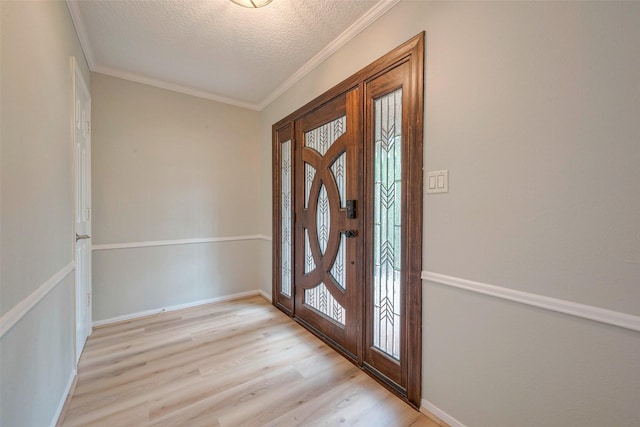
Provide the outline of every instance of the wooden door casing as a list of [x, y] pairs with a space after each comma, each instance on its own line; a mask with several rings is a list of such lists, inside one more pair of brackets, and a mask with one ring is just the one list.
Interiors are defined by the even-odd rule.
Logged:
[[[273, 125], [274, 191], [273, 195], [274, 217], [274, 304], [344, 355], [412, 406], [418, 408], [421, 402], [422, 328], [421, 312], [422, 304], [422, 282], [420, 277], [422, 262], [422, 196], [424, 72], [425, 33], [421, 33], [395, 49]], [[337, 115], [330, 103], [351, 94], [351, 99], [343, 102], [345, 112], [350, 104], [358, 111], [358, 135], [350, 140], [359, 142], [352, 147], [355, 154], [349, 159], [349, 167], [359, 171], [358, 179], [352, 180], [347, 198], [357, 200], [357, 223], [349, 223], [337, 218], [331, 220], [331, 230], [357, 229], [357, 237], [351, 240], [347, 261], [355, 266], [348, 274], [354, 285], [350, 288], [359, 292], [354, 298], [341, 299], [358, 318], [354, 320], [352, 328], [341, 333], [339, 326], [320, 317], [310, 309], [304, 307], [304, 289], [319, 277], [304, 279], [304, 266], [298, 258], [294, 267], [296, 284], [300, 284], [294, 298], [292, 309], [288, 310], [275, 296], [278, 285], [277, 268], [282, 261], [279, 253], [276, 249], [280, 231], [276, 224], [281, 214], [276, 182], [279, 175], [277, 131], [290, 127], [294, 137], [295, 155], [302, 165], [303, 130], [323, 123], [322, 113], [326, 122]], [[372, 297], [371, 293], [372, 267], [372, 169], [371, 104], [374, 99], [399, 87], [403, 90], [402, 113], [402, 226], [401, 329], [402, 341], [399, 363], [371, 346]], [[310, 224], [308, 214], [296, 214], [295, 245], [299, 252], [304, 245], [304, 229]], [[299, 165], [295, 169], [294, 181], [296, 206], [304, 205], [304, 174]], [[325, 251], [326, 261], [315, 250], [314, 259], [325, 268], [336, 243], [334, 238]]]

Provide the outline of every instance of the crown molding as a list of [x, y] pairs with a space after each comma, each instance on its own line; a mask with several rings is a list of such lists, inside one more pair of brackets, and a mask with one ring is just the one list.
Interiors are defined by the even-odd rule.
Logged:
[[81, 47], [90, 70], [94, 70], [95, 64], [93, 53], [90, 44], [88, 34], [84, 25], [78, 3], [76, 0], [66, 0], [67, 7], [70, 13]]
[[96, 65], [92, 69], [92, 71], [98, 73], [135, 82], [167, 90], [184, 94], [217, 102], [235, 106], [252, 110], [259, 111], [260, 109], [259, 105], [242, 101], [235, 99], [222, 96], [209, 92], [200, 90], [190, 87], [160, 80], [134, 73], [131, 73], [108, 67]]
[[381, 0], [366, 13], [300, 68], [259, 103], [253, 103], [223, 96], [210, 92], [183, 85], [172, 83], [162, 80], [101, 65], [96, 63], [90, 45], [88, 34], [84, 25], [77, 0], [66, 0], [67, 5], [86, 59], [90, 70], [94, 72], [184, 94], [256, 111], [262, 110], [333, 54], [399, 2], [401, 0]]
[[323, 49], [300, 68], [283, 83], [259, 103], [259, 110], [262, 110], [309, 73], [332, 55], [390, 9], [401, 0], [381, 0], [366, 13]]

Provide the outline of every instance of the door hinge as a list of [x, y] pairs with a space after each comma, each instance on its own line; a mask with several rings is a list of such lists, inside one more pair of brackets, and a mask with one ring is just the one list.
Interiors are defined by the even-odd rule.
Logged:
[[86, 124], [86, 132], [89, 136], [91, 133], [91, 121], [87, 121]]
[[90, 307], [91, 305], [91, 293], [87, 293], [87, 307]]

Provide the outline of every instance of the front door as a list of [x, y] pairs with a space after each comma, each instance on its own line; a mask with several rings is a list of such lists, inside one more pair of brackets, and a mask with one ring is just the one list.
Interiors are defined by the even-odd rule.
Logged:
[[420, 275], [422, 260], [422, 166], [424, 32], [390, 52], [273, 126], [273, 231], [273, 303], [416, 407], [421, 405], [422, 296]]
[[362, 136], [358, 89], [354, 88], [295, 121], [295, 181], [301, 185], [295, 185], [295, 243], [294, 247], [295, 265], [295, 314], [298, 319], [319, 332], [326, 339], [341, 348], [353, 359], [357, 359], [362, 335], [362, 281], [359, 277], [362, 246], [362, 216], [359, 211], [362, 200]]

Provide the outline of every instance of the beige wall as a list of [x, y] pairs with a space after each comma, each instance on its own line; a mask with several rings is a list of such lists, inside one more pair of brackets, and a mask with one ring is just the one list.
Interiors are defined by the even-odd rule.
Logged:
[[[92, 77], [93, 112], [92, 147], [93, 245], [254, 235], [258, 233], [260, 164], [259, 139], [259, 112], [252, 111], [95, 73]], [[93, 252], [94, 321], [257, 289], [259, 266], [255, 254], [261, 240], [223, 242], [126, 249], [98, 250]]]
[[[417, 33], [426, 29], [425, 170], [449, 169], [450, 193], [424, 197], [423, 270], [640, 316], [640, 121], [636, 120], [640, 105], [640, 50], [636, 49], [640, 34], [640, 3], [434, 2], [402, 1], [264, 110], [262, 126], [262, 185], [263, 233], [269, 233], [271, 167], [270, 162], [270, 125]], [[640, 382], [640, 333], [463, 291], [424, 281], [423, 328], [424, 333], [423, 398], [469, 426], [600, 425], [639, 425]], [[265, 246], [261, 257], [269, 259], [270, 249]], [[268, 291], [271, 283], [266, 279], [261, 285]]]
[[[65, 2], [17, 2], [1, 1], [0, 5], [1, 47], [1, 197], [1, 262], [0, 299], [1, 314], [5, 315], [20, 302], [26, 300], [49, 279], [72, 262], [73, 202], [71, 122], [71, 83], [70, 56], [75, 56], [85, 80], [89, 82], [89, 73]], [[0, 424], [4, 426], [44, 426], [52, 423], [74, 369], [74, 275], [72, 271], [48, 293], [5, 334], [0, 340]]]
[[[425, 197], [422, 269], [640, 316], [640, 121], [636, 120], [640, 105], [639, 3], [401, 2], [260, 113], [95, 74], [91, 76], [93, 104], [93, 244], [271, 234], [271, 124], [422, 30], [427, 30], [425, 130], [425, 170], [450, 169], [450, 193]], [[640, 338], [639, 333], [424, 281], [423, 398], [468, 426], [599, 425], [640, 425]], [[87, 82], [90, 76], [64, 2], [2, 2], [1, 7], [1, 254], [0, 313], [5, 314], [71, 261], [73, 199], [69, 104], [70, 96], [69, 55], [76, 55]], [[94, 321], [260, 288], [270, 293], [270, 243], [263, 240], [94, 251]], [[73, 369], [73, 275], [63, 280], [2, 338], [0, 424], [8, 426], [50, 425]]]

